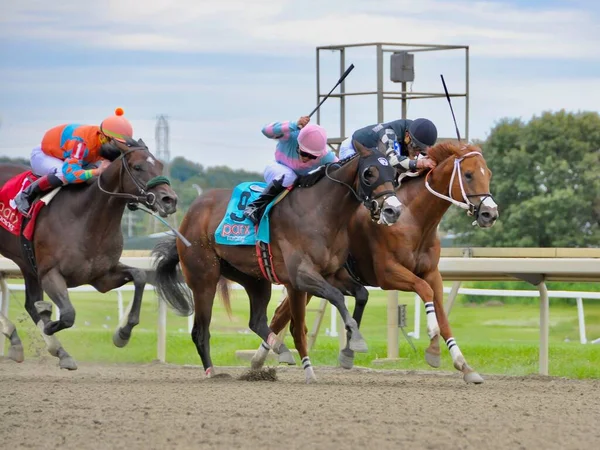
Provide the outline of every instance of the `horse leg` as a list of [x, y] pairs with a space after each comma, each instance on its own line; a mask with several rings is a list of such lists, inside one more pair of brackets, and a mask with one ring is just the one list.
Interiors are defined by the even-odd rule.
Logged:
[[[369, 296], [368, 290], [364, 286], [352, 279], [346, 269], [341, 269], [336, 275], [333, 283], [332, 284], [340, 289], [344, 294], [352, 296], [355, 298], [355, 305], [353, 313], [353, 318], [356, 322], [359, 328]], [[342, 368], [349, 369], [353, 368], [354, 355], [354, 351], [350, 349], [349, 343], [350, 341], [350, 334], [348, 333], [345, 348], [341, 350], [338, 356], [338, 360]]]
[[[484, 382], [483, 378], [473, 369], [468, 365], [453, 336], [449, 322], [443, 306], [443, 281], [441, 275], [437, 269], [425, 276], [425, 279], [432, 288], [434, 293], [433, 302], [433, 306], [441, 334], [445, 341], [453, 361], [453, 364], [456, 369], [463, 373], [463, 378], [465, 382], [479, 384]], [[439, 359], [439, 344], [438, 346], [438, 361]]]
[[[274, 347], [270, 346], [264, 339], [251, 361], [259, 367], [262, 367], [268, 355], [269, 350], [273, 349], [273, 350], [278, 356], [278, 361], [280, 364], [297, 365], [293, 355], [284, 343]], [[291, 319], [291, 313], [289, 301], [289, 296], [288, 295], [276, 309], [273, 317], [269, 326], [270, 330], [276, 335], [282, 331]], [[311, 296], [307, 295], [307, 305], [310, 300]]]
[[[295, 270], [294, 280], [296, 289], [327, 300], [338, 309], [349, 335], [348, 341], [350, 349], [356, 352], [367, 352], [367, 346], [358, 328], [356, 320], [351, 317], [349, 312], [346, 307], [343, 293], [325, 280], [319, 273], [315, 271], [311, 263], [302, 260]], [[290, 275], [294, 274], [294, 268], [288, 269]]]
[[382, 289], [416, 292], [424, 303], [426, 312], [427, 326], [427, 330], [430, 340], [430, 344], [425, 353], [425, 358], [429, 365], [433, 367], [440, 367], [440, 357], [439, 338], [440, 330], [435, 313], [434, 300], [434, 292], [431, 286], [424, 280], [418, 277], [405, 267], [399, 264], [387, 264], [381, 271], [382, 277], [378, 281]]
[[249, 297], [250, 305], [250, 313], [249, 326], [263, 341], [251, 361], [251, 368], [255, 370], [262, 367], [271, 348], [277, 353], [290, 353], [286, 346], [278, 339], [277, 334], [270, 329], [267, 319], [267, 308], [271, 295], [271, 284], [265, 280], [257, 280], [255, 279], [250, 282], [244, 282], [243, 285]]
[[0, 329], [3, 335], [10, 340], [10, 345], [7, 357], [19, 363], [24, 361], [24, 353], [22, 343], [19, 337], [15, 326], [7, 317], [0, 313]]
[[294, 340], [295, 346], [301, 358], [302, 366], [305, 372], [305, 379], [307, 384], [312, 383], [317, 381], [310, 359], [308, 355], [307, 336], [305, 324], [306, 304], [306, 293], [294, 289], [290, 286], [286, 286], [290, 303], [291, 320], [294, 325], [290, 330]]
[[23, 272], [25, 281], [26, 293], [25, 308], [32, 319], [40, 331], [43, 338], [46, 344], [47, 350], [51, 355], [59, 358], [59, 367], [63, 369], [74, 370], [78, 369], [75, 361], [63, 347], [57, 337], [46, 333], [44, 325], [50, 321], [52, 306], [50, 303], [43, 301], [43, 291], [39, 283], [36, 275]]
[[127, 266], [119, 263], [116, 267], [112, 269], [99, 279], [93, 280], [92, 286], [102, 293], [105, 293], [111, 290], [122, 286], [133, 279], [134, 286], [134, 294], [133, 299], [127, 308], [127, 312], [123, 317], [113, 335], [113, 342], [115, 346], [121, 348], [128, 344], [132, 331], [133, 327], [139, 324], [139, 319], [142, 299], [146, 282], [146, 274], [143, 270]]
[[187, 283], [193, 293], [195, 314], [193, 327], [191, 332], [191, 336], [202, 362], [205, 372], [206, 377], [209, 378], [216, 376], [210, 354], [210, 326], [212, 315], [212, 310], [217, 287], [220, 276], [219, 263], [213, 264], [203, 264], [201, 268], [182, 266], [183, 272]]
[[266, 359], [271, 348], [278, 354], [289, 355], [291, 358], [291, 365], [295, 364], [293, 357], [283, 342], [279, 341], [276, 334], [269, 327], [267, 319], [267, 307], [271, 297], [271, 283], [266, 280], [255, 278], [235, 269], [228, 265], [222, 265], [221, 269], [222, 275], [231, 280], [238, 283], [244, 287], [249, 297], [250, 305], [250, 313], [249, 326], [263, 341], [251, 361], [251, 365], [252, 369], [259, 369], [263, 366]]

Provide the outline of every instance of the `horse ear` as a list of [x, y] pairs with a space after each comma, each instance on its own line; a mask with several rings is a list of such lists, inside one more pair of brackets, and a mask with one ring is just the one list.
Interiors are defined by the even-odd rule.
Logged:
[[358, 152], [361, 157], [366, 157], [368, 156], [373, 152], [367, 148], [356, 140], [353, 140], [353, 146], [357, 152]]
[[129, 149], [127, 145], [115, 139], [116, 140], [112, 140], [112, 141], [117, 148], [121, 151], [123, 152], [127, 152]]

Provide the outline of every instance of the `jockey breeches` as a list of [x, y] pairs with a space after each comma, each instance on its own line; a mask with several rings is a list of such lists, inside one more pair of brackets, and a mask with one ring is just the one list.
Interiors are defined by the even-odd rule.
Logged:
[[283, 187], [288, 187], [292, 185], [297, 178], [297, 174], [290, 168], [280, 163], [275, 162], [265, 168], [264, 174], [265, 182], [270, 183], [274, 180], [282, 180]]
[[62, 168], [64, 164], [63, 160], [47, 154], [43, 152], [40, 145], [32, 149], [30, 159], [32, 170], [36, 175], [43, 176], [48, 174], [54, 172], [59, 179], [64, 183], [65, 179], [62, 173]]

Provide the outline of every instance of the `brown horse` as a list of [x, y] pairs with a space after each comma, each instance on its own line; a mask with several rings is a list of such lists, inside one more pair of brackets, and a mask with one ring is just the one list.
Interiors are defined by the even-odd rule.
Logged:
[[[33, 266], [23, 252], [20, 238], [0, 227], [0, 254], [14, 261], [22, 271], [26, 290], [25, 308], [36, 325], [40, 328], [50, 354], [59, 358], [61, 368], [76, 369], [76, 364], [54, 335], [58, 331], [73, 326], [75, 319], [75, 310], [70, 301], [67, 288], [90, 284], [103, 293], [133, 281], [135, 289], [130, 311], [114, 333], [113, 342], [118, 348], [128, 344], [133, 327], [139, 323], [139, 316], [146, 275], [143, 270], [123, 265], [119, 262], [123, 247], [121, 221], [125, 206], [129, 203], [142, 204], [164, 217], [176, 211], [177, 196], [170, 186], [169, 180], [162, 176], [163, 164], [156, 160], [142, 141], [130, 140], [127, 145], [118, 143], [120, 153], [101, 175], [88, 184], [64, 186], [49, 204], [40, 210], [32, 243], [37, 267]], [[0, 187], [15, 175], [28, 170], [24, 166], [0, 164]], [[14, 346], [21, 343], [12, 341], [17, 332], [9, 321], [0, 320], [4, 332]], [[60, 310], [60, 320], [51, 322], [51, 304], [42, 300], [44, 291]], [[21, 353], [13, 360], [23, 359]]]
[[[349, 349], [361, 352], [366, 351], [366, 345], [354, 321], [345, 306], [343, 293], [332, 285], [333, 279], [347, 258], [349, 243], [347, 223], [363, 202], [370, 212], [370, 219], [388, 225], [394, 223], [400, 214], [400, 204], [393, 190], [394, 171], [382, 153], [367, 149], [356, 143], [358, 154], [346, 160], [323, 167], [318, 172], [299, 179], [294, 189], [273, 208], [270, 218], [271, 230], [272, 266], [277, 277], [288, 290], [292, 309], [291, 313], [296, 323], [304, 324], [306, 301], [306, 292], [329, 300], [340, 312], [348, 331]], [[157, 256], [156, 285], [160, 296], [180, 313], [189, 314], [194, 307], [195, 315], [192, 337], [208, 376], [214, 376], [214, 367], [210, 357], [209, 330], [214, 296], [221, 276], [243, 285], [248, 294], [251, 308], [249, 327], [270, 346], [280, 351], [288, 351], [268, 326], [266, 311], [271, 294], [271, 282], [262, 275], [254, 246], [223, 246], [215, 243], [215, 231], [225, 213], [232, 190], [213, 190], [197, 198], [184, 218], [179, 231], [192, 242], [192, 247], [184, 247], [179, 239], [158, 244], [154, 252]], [[294, 343], [302, 359], [307, 382], [314, 380], [314, 373], [309, 360], [305, 336], [301, 326], [294, 335]], [[193, 294], [193, 303], [177, 279], [176, 267], [180, 260], [185, 279]], [[301, 187], [313, 184], [309, 189]], [[376, 227], [376, 231], [387, 227]]]
[[[406, 209], [395, 225], [375, 233], [362, 211], [358, 210], [351, 220], [349, 229], [351, 262], [348, 267], [354, 276], [338, 276], [338, 288], [356, 298], [355, 308], [353, 316], [359, 325], [368, 299], [368, 292], [362, 285], [378, 286], [384, 289], [416, 292], [424, 302], [427, 315], [428, 333], [431, 340], [425, 354], [427, 362], [434, 367], [440, 367], [439, 333], [445, 339], [456, 369], [463, 372], [465, 381], [479, 383], [484, 381], [467, 363], [454, 338], [443, 307], [443, 283], [438, 267], [440, 256], [440, 243], [437, 233], [437, 227], [451, 203], [466, 209], [469, 214], [475, 217], [477, 225], [483, 228], [491, 227], [498, 217], [497, 207], [488, 191], [491, 175], [480, 149], [474, 146], [460, 146], [446, 141], [431, 148], [427, 154], [439, 164], [424, 177], [404, 180], [397, 193]], [[290, 319], [290, 302], [286, 298], [276, 311], [271, 323], [271, 329], [278, 334]], [[347, 345], [340, 353], [339, 360], [342, 367], [352, 368], [354, 353]], [[268, 352], [260, 346], [254, 359], [258, 367], [263, 364]], [[283, 355], [282, 360], [287, 361], [291, 355]]]

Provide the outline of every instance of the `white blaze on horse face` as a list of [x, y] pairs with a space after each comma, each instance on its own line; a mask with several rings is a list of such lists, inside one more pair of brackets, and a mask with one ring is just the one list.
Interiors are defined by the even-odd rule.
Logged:
[[493, 209], [497, 209], [497, 205], [491, 197], [487, 197], [483, 200], [482, 204], [488, 207]]
[[150, 156], [148, 156], [147, 161], [149, 163], [152, 165], [155, 165], [155, 160]]
[[485, 171], [483, 167], [481, 165], [480, 170], [483, 176], [485, 176]]

